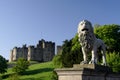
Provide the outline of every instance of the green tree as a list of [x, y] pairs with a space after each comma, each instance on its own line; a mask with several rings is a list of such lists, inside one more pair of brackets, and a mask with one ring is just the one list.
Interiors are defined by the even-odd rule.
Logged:
[[69, 40], [65, 40], [62, 47], [63, 48], [61, 57], [62, 59], [63, 68], [64, 67], [72, 67], [74, 63], [75, 64], [79, 64], [81, 62], [82, 58], [81, 47], [79, 43], [77, 34], [76, 33], [75, 37]]
[[0, 72], [1, 74], [6, 72], [7, 66], [8, 66], [7, 63], [6, 59], [0, 55]]
[[103, 40], [107, 46], [108, 51], [111, 52], [115, 52], [113, 51], [118, 52], [120, 52], [120, 42], [119, 44], [120, 38], [120, 26], [118, 25], [113, 24], [111, 25], [105, 25], [97, 27], [94, 28], [94, 31], [97, 37]]
[[13, 71], [19, 74], [21, 74], [25, 72], [26, 70], [27, 68], [28, 70], [29, 62], [30, 61], [27, 61], [23, 58], [19, 58], [16, 64], [17, 65], [13, 67]]
[[70, 53], [71, 47], [71, 40], [65, 40], [62, 47], [63, 47], [62, 54], [61, 59], [62, 57], [62, 61], [63, 67], [71, 67], [72, 66], [70, 61], [71, 61]]

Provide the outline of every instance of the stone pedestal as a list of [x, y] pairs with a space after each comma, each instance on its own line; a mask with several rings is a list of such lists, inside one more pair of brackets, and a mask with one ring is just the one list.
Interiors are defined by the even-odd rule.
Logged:
[[111, 69], [108, 67], [99, 65], [89, 64], [82, 65], [78, 64], [74, 64], [76, 65], [73, 65], [73, 68], [69, 68], [55, 69], [56, 73], [57, 71], [58, 77], [59, 79], [57, 80], [120, 80], [120, 74], [112, 74]]

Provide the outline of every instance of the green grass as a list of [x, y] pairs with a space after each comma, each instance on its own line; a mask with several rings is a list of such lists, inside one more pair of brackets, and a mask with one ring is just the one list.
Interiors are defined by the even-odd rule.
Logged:
[[[43, 62], [45, 63], [40, 63], [34, 64], [30, 66], [29, 67], [29, 68], [24, 74], [20, 76], [20, 80], [50, 80], [51, 74], [52, 76], [52, 72], [54, 69], [54, 67], [52, 62]], [[13, 74], [12, 70], [10, 67], [7, 72], [4, 76], [4, 77], [8, 77], [2, 80], [9, 80], [8, 76], [12, 74]]]

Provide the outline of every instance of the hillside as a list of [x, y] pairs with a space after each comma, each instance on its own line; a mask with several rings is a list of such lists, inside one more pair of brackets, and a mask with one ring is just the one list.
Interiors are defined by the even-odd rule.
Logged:
[[[40, 63], [34, 64], [30, 66], [29, 67], [29, 68], [25, 73], [24, 75], [20, 76], [20, 79], [23, 80], [50, 80], [51, 75], [53, 70], [54, 70], [54, 66], [53, 66], [52, 62], [43, 62], [45, 63]], [[5, 76], [10, 76], [8, 75], [12, 74], [12, 70], [13, 69], [9, 68], [7, 74], [6, 72]], [[2, 79], [5, 80], [9, 80], [7, 77], [6, 79]]]

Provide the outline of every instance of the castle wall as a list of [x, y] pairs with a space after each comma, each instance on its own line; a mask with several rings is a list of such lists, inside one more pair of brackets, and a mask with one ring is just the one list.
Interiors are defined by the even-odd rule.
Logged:
[[18, 47], [20, 48], [15, 47], [13, 50], [13, 61], [15, 61], [19, 59], [19, 58], [23, 58], [27, 60], [28, 50], [29, 49], [25, 46], [21, 47], [23, 48]]
[[44, 45], [45, 43], [44, 47], [45, 46], [43, 49], [43, 61], [51, 61], [52, 59], [55, 54], [55, 43], [49, 42], [45, 42]]
[[21, 48], [21, 52], [22, 56], [21, 57], [27, 60], [28, 58], [28, 47], [25, 46], [27, 45], [23, 45], [22, 50]]
[[11, 54], [10, 61], [15, 61], [19, 59], [19, 58], [23, 58], [29, 61], [31, 60], [34, 61], [41, 61], [39, 62], [46, 61], [51, 61], [53, 57], [55, 54], [55, 43], [51, 42], [46, 42], [46, 41], [42, 39], [43, 40], [40, 40], [38, 44], [35, 46], [37, 47], [33, 46], [26, 47], [26, 45], [22, 45], [24, 46], [21, 48], [19, 47], [18, 49], [17, 47], [13, 48], [13, 49], [10, 54]]
[[62, 46], [58, 45], [60, 46], [57, 46], [57, 54], [62, 54]]
[[43, 53], [42, 44], [43, 40], [39, 41], [39, 42], [36, 46], [33, 51], [34, 51], [32, 56], [34, 57], [30, 60], [32, 60], [42, 62], [43, 60]]
[[9, 62], [12, 62], [13, 60], [13, 50], [11, 50], [10, 53], [10, 57]]
[[16, 61], [17, 59], [17, 47], [16, 47], [14, 48], [13, 49], [13, 59], [11, 60]]
[[28, 49], [28, 61], [33, 60], [34, 60], [34, 46], [29, 46]]
[[35, 56], [34, 60], [37, 61], [38, 61], [42, 62], [43, 60], [43, 49], [41, 48], [36, 48], [35, 51]]

